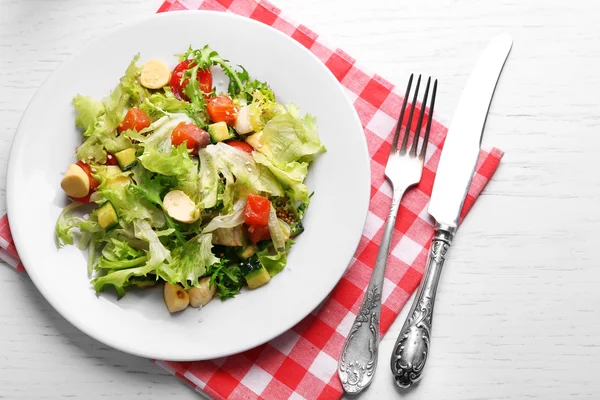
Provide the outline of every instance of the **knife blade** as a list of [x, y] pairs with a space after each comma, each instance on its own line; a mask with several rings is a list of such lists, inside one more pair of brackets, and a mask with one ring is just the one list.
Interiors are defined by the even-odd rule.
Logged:
[[481, 140], [489, 108], [500, 74], [512, 45], [512, 39], [508, 34], [496, 36], [487, 47], [469, 78], [458, 104], [448, 132], [440, 159], [428, 209], [429, 214], [433, 216], [438, 224], [443, 224], [455, 228], [475, 169], [479, 154]]
[[472, 179], [479, 155], [481, 140], [490, 104], [502, 69], [512, 46], [512, 38], [504, 33], [493, 39], [482, 55], [470, 77], [459, 101], [441, 154], [428, 211], [436, 220], [435, 232], [432, 239], [428, 261], [424, 276], [406, 320], [394, 347], [390, 362], [391, 368], [396, 384], [404, 389], [420, 380], [429, 354], [433, 314], [437, 288], [445, 260], [457, 227], [458, 219]]

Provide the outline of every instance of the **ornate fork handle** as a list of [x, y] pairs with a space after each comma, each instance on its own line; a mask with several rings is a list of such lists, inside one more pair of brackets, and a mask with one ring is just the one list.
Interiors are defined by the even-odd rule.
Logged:
[[393, 349], [391, 360], [391, 368], [397, 385], [403, 388], [407, 388], [421, 379], [423, 370], [429, 354], [431, 336], [433, 311], [434, 307], [437, 287], [448, 250], [455, 232], [455, 227], [437, 225], [431, 245], [430, 252], [425, 274], [405, 323]]
[[344, 345], [338, 365], [338, 373], [345, 391], [350, 394], [359, 393], [371, 383], [377, 366], [381, 301], [381, 293], [392, 234], [396, 219], [399, 206], [405, 187], [394, 189], [392, 201], [383, 236], [376, 260], [374, 269], [363, 302]]

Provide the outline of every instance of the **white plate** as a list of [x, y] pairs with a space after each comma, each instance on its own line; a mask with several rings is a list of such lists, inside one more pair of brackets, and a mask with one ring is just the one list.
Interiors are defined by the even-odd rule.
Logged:
[[[252, 20], [224, 13], [197, 11], [159, 14], [115, 31], [91, 43], [63, 64], [46, 80], [29, 105], [19, 126], [10, 155], [7, 191], [8, 212], [16, 247], [33, 282], [53, 307], [75, 326], [96, 339], [119, 350], [146, 357], [170, 360], [197, 360], [215, 358], [243, 351], [266, 342], [292, 327], [320, 304], [334, 287], [345, 271], [359, 242], [368, 209], [370, 186], [370, 172], [366, 143], [357, 114], [336, 79], [318, 59], [294, 40], [274, 29]], [[312, 165], [307, 184], [315, 193], [305, 218], [305, 230], [290, 253], [287, 267], [266, 286], [254, 291], [245, 291], [237, 297], [223, 302], [217, 300], [200, 310], [190, 309], [171, 316], [164, 305], [160, 288], [128, 294], [120, 300], [110, 291], [97, 296], [89, 283], [84, 255], [74, 245], [57, 250], [54, 235], [55, 222], [67, 199], [59, 186], [62, 174], [74, 159], [74, 151], [82, 136], [75, 127], [71, 99], [78, 93], [103, 99], [116, 84], [134, 55], [139, 52], [142, 63], [151, 58], [158, 58], [174, 66], [177, 60], [174, 54], [184, 52], [189, 46], [200, 47], [207, 43], [234, 64], [241, 64], [255, 77], [268, 82], [281, 101], [296, 103], [303, 111], [316, 115], [322, 140], [329, 150]]]

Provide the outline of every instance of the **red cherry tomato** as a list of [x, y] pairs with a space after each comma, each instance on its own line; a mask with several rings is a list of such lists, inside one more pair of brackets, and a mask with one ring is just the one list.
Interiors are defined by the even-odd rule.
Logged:
[[115, 157], [111, 153], [107, 153], [106, 158], [106, 165], [114, 166], [118, 166], [118, 162]]
[[257, 243], [261, 241], [270, 239], [270, 234], [268, 226], [259, 226], [251, 225], [247, 227], [247, 231], [248, 237], [253, 243]]
[[87, 164], [81, 161], [79, 161], [75, 164], [78, 165], [85, 172], [89, 179], [90, 185], [90, 190], [89, 194], [90, 194], [97, 190], [98, 187], [100, 183], [93, 177], [91, 167]]
[[208, 100], [207, 105], [207, 110], [209, 115], [211, 119], [214, 123], [221, 122], [225, 122], [229, 125], [233, 125], [236, 120], [238, 111], [230, 97], [226, 95], [219, 95]]
[[[189, 101], [188, 96], [183, 92], [189, 82], [189, 78], [182, 80], [185, 71], [195, 66], [192, 60], [185, 60], [178, 64], [173, 70], [170, 83], [171, 90], [176, 97], [181, 100]], [[206, 94], [205, 97], [207, 97], [208, 93], [212, 92], [212, 74], [209, 68], [205, 70], [198, 70], [197, 75], [197, 79], [199, 83], [199, 88]]]
[[252, 146], [247, 143], [243, 141], [229, 141], [225, 143], [240, 150], [251, 154], [254, 150]]
[[173, 129], [171, 136], [171, 141], [173, 145], [178, 146], [185, 142], [188, 149], [192, 150], [192, 155], [197, 154], [198, 150], [207, 146], [210, 142], [209, 134], [205, 131], [192, 123], [181, 122]]
[[75, 200], [82, 203], [86, 204], [90, 203], [91, 192], [88, 195], [82, 198], [72, 198]]
[[128, 111], [124, 119], [117, 128], [117, 131], [120, 133], [126, 130], [133, 130], [140, 131], [145, 128], [151, 125], [151, 121], [148, 115], [143, 111], [135, 107], [131, 107]]
[[267, 226], [271, 204], [270, 200], [267, 198], [259, 195], [249, 194], [246, 203], [244, 211], [244, 220], [247, 225], [254, 226]]

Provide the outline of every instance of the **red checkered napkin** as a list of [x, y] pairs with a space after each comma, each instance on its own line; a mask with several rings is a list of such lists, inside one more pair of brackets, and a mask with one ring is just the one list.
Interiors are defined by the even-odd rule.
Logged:
[[[168, 0], [160, 7], [159, 12], [189, 9], [215, 10], [234, 13], [260, 21], [289, 35], [314, 53], [331, 71], [344, 87], [355, 107], [363, 126], [371, 159], [371, 201], [366, 224], [359, 246], [347, 272], [326, 301], [295, 327], [270, 342], [240, 354], [208, 361], [190, 362], [155, 361], [159, 365], [195, 387], [198, 391], [216, 399], [308, 399], [339, 399], [343, 392], [336, 373], [337, 361], [345, 338], [360, 306], [375, 260], [391, 200], [391, 190], [384, 178], [384, 169], [390, 149], [391, 136], [400, 110], [402, 98], [391, 83], [358, 67], [355, 60], [341, 50], [326, 46], [316, 33], [284, 16], [281, 11], [266, 1], [244, 0]], [[430, 240], [433, 234], [433, 221], [426, 210], [447, 128], [432, 120], [431, 140], [422, 179], [416, 188], [406, 193], [401, 204], [392, 243], [382, 294], [381, 335], [386, 332], [421, 280], [426, 262]], [[495, 171], [503, 154], [498, 148], [488, 152], [481, 151], [475, 174], [462, 213], [463, 218]], [[23, 270], [11, 238], [8, 221], [5, 215], [0, 222], [0, 257], [17, 269]]]

